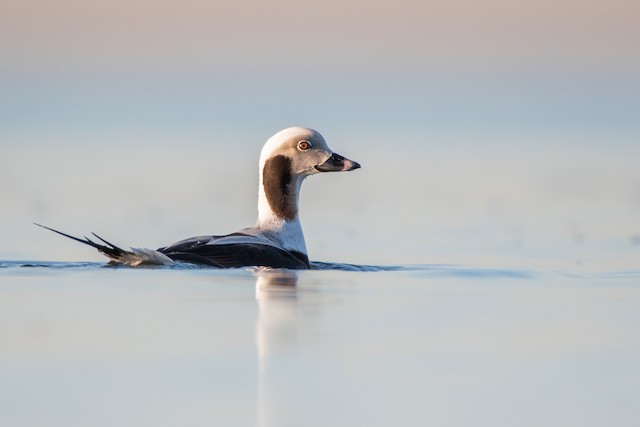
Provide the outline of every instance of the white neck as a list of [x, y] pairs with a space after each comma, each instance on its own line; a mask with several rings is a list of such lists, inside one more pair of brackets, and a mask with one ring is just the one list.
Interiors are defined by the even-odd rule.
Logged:
[[295, 218], [288, 220], [280, 216], [275, 212], [270, 204], [265, 191], [263, 183], [263, 177], [261, 172], [258, 199], [258, 220], [256, 226], [261, 232], [266, 232], [268, 237], [284, 249], [297, 251], [302, 253], [307, 254], [305, 241], [297, 210], [299, 199], [300, 189], [303, 178], [296, 179], [292, 184], [294, 188], [293, 194], [295, 197], [296, 214]]

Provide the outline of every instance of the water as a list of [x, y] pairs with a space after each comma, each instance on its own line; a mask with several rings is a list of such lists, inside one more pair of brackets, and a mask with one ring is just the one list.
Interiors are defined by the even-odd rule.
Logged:
[[[327, 38], [327, 31], [302, 31], [301, 49], [291, 51], [278, 42], [277, 55], [234, 50], [238, 60], [194, 47], [200, 69], [182, 49], [159, 43], [156, 60], [146, 48], [121, 56], [136, 59], [119, 63], [83, 33], [72, 37], [92, 47], [69, 63], [65, 52], [49, 51], [42, 57], [14, 52], [0, 75], [0, 426], [361, 426], [569, 426], [639, 426], [640, 342], [640, 138], [640, 84], [630, 36], [611, 18], [625, 43], [586, 43], [584, 53], [568, 40], [569, 51], [533, 57], [525, 42], [506, 34], [498, 39], [518, 45], [501, 60], [472, 44], [464, 55], [451, 49], [451, 37], [411, 35], [410, 50], [394, 44], [386, 56], [331, 48], [309, 56], [304, 37]], [[93, 232], [122, 247], [160, 247], [190, 236], [228, 233], [255, 224], [258, 161], [261, 146], [270, 135], [293, 124], [317, 128], [335, 151], [363, 164], [354, 173], [316, 176], [304, 183], [300, 209], [308, 251], [316, 269], [299, 273], [192, 268], [113, 268], [95, 251], [32, 225], [34, 221], [79, 236]], [[291, 22], [305, 22], [295, 7], [280, 30], [293, 42]], [[427, 39], [436, 44], [440, 53], [420, 50]], [[455, 31], [459, 43], [482, 39]], [[424, 28], [425, 15], [405, 12]], [[34, 28], [16, 18], [8, 28]], [[199, 43], [228, 39], [197, 36]], [[54, 46], [48, 31], [41, 48]], [[379, 21], [365, 19], [381, 35]], [[274, 24], [255, 12], [270, 31]], [[438, 22], [459, 22], [460, 14]], [[373, 39], [357, 34], [369, 48]]]
[[253, 425], [261, 426], [388, 425], [527, 425], [634, 426], [640, 419], [637, 385], [640, 381], [640, 270], [583, 275], [536, 269], [497, 269], [449, 265], [394, 267], [386, 271], [356, 271], [359, 267], [317, 262], [318, 271], [187, 268], [113, 268], [101, 263], [4, 262], [0, 262], [0, 424], [16, 426]]

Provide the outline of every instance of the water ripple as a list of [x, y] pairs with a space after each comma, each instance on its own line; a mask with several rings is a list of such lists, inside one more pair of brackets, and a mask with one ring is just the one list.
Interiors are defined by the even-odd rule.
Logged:
[[[454, 277], [474, 279], [500, 278], [509, 279], [533, 279], [545, 274], [560, 275], [577, 279], [591, 277], [606, 279], [624, 279], [640, 277], [640, 270], [596, 272], [586, 276], [573, 274], [561, 271], [542, 271], [534, 269], [518, 268], [502, 268], [482, 267], [452, 264], [385, 265], [358, 264], [311, 261], [311, 271], [373, 272], [404, 272], [426, 277]], [[108, 268], [106, 269], [146, 269], [189, 270], [223, 270], [214, 267], [184, 263], [178, 263], [166, 266], [157, 266], [149, 265], [145, 266], [131, 267], [101, 262], [73, 262], [0, 260], [0, 269], [28, 269], [81, 270]], [[245, 267], [237, 269], [223, 269], [230, 270], [256, 269], [251, 267]]]

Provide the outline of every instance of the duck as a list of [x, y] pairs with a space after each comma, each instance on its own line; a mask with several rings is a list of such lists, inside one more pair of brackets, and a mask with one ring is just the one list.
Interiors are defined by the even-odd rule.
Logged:
[[221, 268], [259, 267], [293, 269], [311, 269], [299, 213], [299, 199], [303, 181], [309, 176], [323, 173], [352, 171], [361, 168], [360, 164], [332, 151], [321, 134], [313, 129], [301, 127], [291, 127], [278, 132], [267, 140], [261, 151], [259, 164], [258, 218], [255, 225], [226, 235], [206, 235], [188, 238], [157, 249], [138, 248], [122, 249], [92, 232], [94, 239], [77, 237], [35, 222], [36, 225], [94, 248], [109, 258], [111, 264], [131, 266], [150, 265], [170, 265], [178, 263], [186, 263]]

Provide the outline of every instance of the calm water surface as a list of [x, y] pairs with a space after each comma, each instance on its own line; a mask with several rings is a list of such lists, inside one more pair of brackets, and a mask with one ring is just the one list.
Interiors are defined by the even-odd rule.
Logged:
[[304, 426], [349, 425], [457, 426], [480, 425], [503, 426], [636, 426], [640, 420], [640, 309], [639, 271], [624, 271], [581, 275], [535, 269], [496, 269], [455, 266], [419, 266], [381, 271], [340, 271], [335, 264], [315, 264], [319, 270], [301, 272], [180, 268], [111, 268], [99, 263], [0, 262], [0, 425], [7, 426]]
[[[341, 2], [338, 10], [316, 2], [296, 6], [255, 12], [256, 2], [221, 8], [221, 2], [198, 2], [189, 20], [189, 3], [167, 8], [160, 1], [138, 10], [134, 2], [62, 2], [48, 13], [31, 13], [32, 2], [13, 2], [2, 9], [0, 30], [0, 347], [0, 427], [257, 426], [263, 427], [366, 426], [537, 426], [640, 426], [640, 85], [637, 11], [593, 2], [571, 2], [569, 23], [556, 6], [547, 14], [545, 2], [498, 2], [466, 14], [465, 2], [361, 5]], [[79, 236], [94, 232], [123, 247], [158, 248], [191, 236], [225, 234], [255, 224], [260, 150], [269, 135], [295, 124], [320, 130], [333, 150], [362, 164], [362, 169], [348, 174], [323, 174], [305, 181], [299, 209], [311, 258], [362, 264], [425, 264], [387, 269], [317, 263], [317, 270], [300, 272], [174, 268], [106, 268], [100, 253], [34, 226], [33, 221]], [[307, 31], [312, 18], [332, 31]], [[211, 25], [205, 3], [212, 4], [210, 13], [224, 25]], [[65, 263], [3, 261], [36, 259]]]

